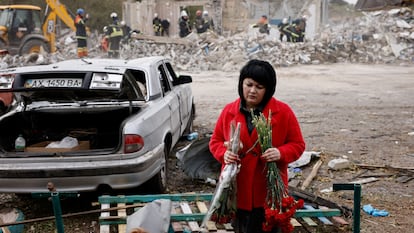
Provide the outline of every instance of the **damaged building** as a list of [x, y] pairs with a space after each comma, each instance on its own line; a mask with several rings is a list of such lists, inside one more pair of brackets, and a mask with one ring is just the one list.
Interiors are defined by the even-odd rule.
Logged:
[[240, 32], [245, 31], [248, 26], [254, 24], [263, 15], [268, 15], [269, 23], [276, 26], [283, 18], [289, 18], [292, 20], [306, 14], [308, 19], [307, 30], [307, 37], [312, 39], [320, 27], [327, 19], [327, 8], [328, 0], [311, 0], [307, 1], [299, 0], [203, 0], [143, 0], [139, 1], [133, 0], [124, 1], [123, 8], [123, 19], [134, 29], [138, 29], [144, 34], [149, 35], [153, 35], [152, 19], [156, 13], [163, 19], [168, 19], [170, 22], [170, 35], [177, 38], [178, 32], [178, 21], [181, 10], [186, 10], [191, 20], [195, 17], [196, 10], [208, 11], [210, 16], [213, 18], [216, 32], [221, 35], [230, 36]]

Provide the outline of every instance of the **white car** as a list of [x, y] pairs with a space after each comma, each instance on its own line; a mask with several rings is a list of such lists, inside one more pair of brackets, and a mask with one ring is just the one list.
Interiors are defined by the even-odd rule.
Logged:
[[[9, 108], [0, 118], [0, 192], [26, 193], [47, 191], [46, 186], [51, 181], [58, 191], [73, 191], [80, 192], [127, 189], [149, 184], [153, 192], [164, 192], [166, 188], [168, 155], [183, 134], [191, 132], [195, 109], [191, 86], [192, 78], [188, 76], [178, 76], [167, 58], [158, 56], [129, 60], [101, 59], [83, 59], [71, 60], [49, 65], [14, 68], [0, 71], [0, 92], [14, 92], [13, 104]], [[15, 140], [21, 134], [27, 142], [23, 152], [15, 149]]]

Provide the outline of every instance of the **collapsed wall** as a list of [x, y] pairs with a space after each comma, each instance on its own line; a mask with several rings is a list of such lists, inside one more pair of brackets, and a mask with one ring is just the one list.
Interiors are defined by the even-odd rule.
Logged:
[[[390, 10], [365, 13], [364, 16], [345, 20], [334, 25], [326, 26], [314, 40], [309, 40], [303, 43], [292, 43], [279, 41], [278, 36], [263, 34], [252, 28], [228, 37], [220, 36], [214, 33], [197, 34], [193, 33], [186, 38], [180, 39], [176, 38], [172, 39], [164, 37], [140, 37], [132, 39], [126, 50], [122, 54], [123, 58], [129, 59], [154, 55], [162, 55], [170, 58], [180, 70], [194, 71], [207, 70], [238, 71], [247, 60], [256, 58], [270, 61], [275, 66], [289, 66], [301, 64], [358, 63], [375, 64], [414, 64], [414, 18], [413, 11], [409, 8], [398, 8]], [[62, 43], [59, 52], [52, 54], [34, 54], [26, 56], [13, 56], [7, 55], [0, 58], [0, 68], [20, 66], [35, 64], [45, 64], [76, 57], [76, 42], [73, 36], [60, 39]], [[100, 50], [99, 41], [102, 35], [94, 34], [91, 38], [90, 45], [97, 45], [90, 48], [90, 57], [107, 57], [106, 53]], [[278, 30], [272, 27], [271, 31]]]

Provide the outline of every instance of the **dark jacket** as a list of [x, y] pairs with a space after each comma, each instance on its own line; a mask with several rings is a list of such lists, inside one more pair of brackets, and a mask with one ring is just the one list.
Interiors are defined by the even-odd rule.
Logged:
[[191, 26], [189, 24], [189, 20], [182, 17], [181, 17], [179, 21], [179, 36], [181, 37], [185, 37], [189, 34], [191, 33]]
[[76, 29], [76, 38], [79, 39], [87, 39], [87, 35], [85, 23], [86, 19], [83, 19], [83, 17], [79, 15], [78, 14], [75, 18], [74, 22]]

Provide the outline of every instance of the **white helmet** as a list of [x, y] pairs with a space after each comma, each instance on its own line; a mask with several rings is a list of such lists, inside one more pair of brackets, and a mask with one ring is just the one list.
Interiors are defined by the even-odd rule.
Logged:
[[127, 23], [123, 20], [120, 22], [121, 26], [125, 26], [126, 24]]
[[208, 16], [208, 11], [204, 10], [206, 11], [203, 11], [203, 16]]
[[188, 16], [187, 12], [183, 10], [182, 12], [181, 10], [181, 15], [180, 13], [181, 17]]
[[112, 12], [110, 15], [111, 18], [116, 18], [117, 17], [117, 13], [116, 12]]
[[287, 18], [283, 18], [282, 22], [283, 24], [287, 24], [288, 23], [288, 19]]

